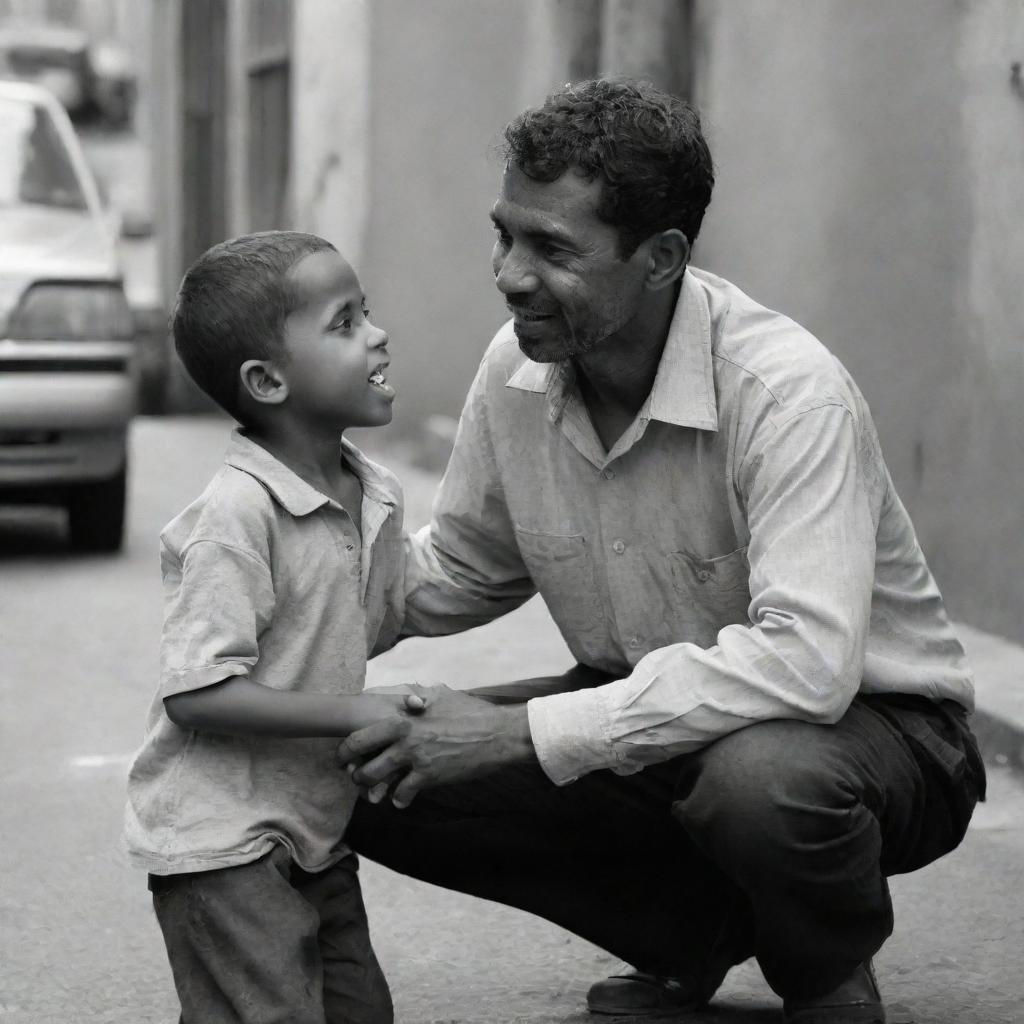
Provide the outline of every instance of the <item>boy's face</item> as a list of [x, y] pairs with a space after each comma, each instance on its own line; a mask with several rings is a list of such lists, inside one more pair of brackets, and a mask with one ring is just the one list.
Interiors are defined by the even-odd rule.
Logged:
[[299, 304], [285, 322], [285, 344], [289, 358], [280, 370], [288, 386], [287, 408], [315, 430], [333, 434], [348, 427], [381, 425], [390, 422], [395, 389], [384, 380], [390, 359], [387, 351], [388, 335], [370, 323], [364, 296], [354, 270], [336, 251], [326, 250], [304, 256], [290, 269], [289, 278], [299, 297]]

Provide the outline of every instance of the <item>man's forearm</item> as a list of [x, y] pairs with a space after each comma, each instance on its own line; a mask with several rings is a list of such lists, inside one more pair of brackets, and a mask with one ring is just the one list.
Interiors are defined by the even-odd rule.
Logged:
[[520, 704], [534, 698], [570, 692], [603, 684], [618, 677], [580, 663], [560, 675], [535, 677], [469, 689], [467, 692], [495, 704]]
[[369, 694], [338, 695], [275, 690], [242, 677], [234, 677], [214, 685], [165, 698], [164, 704], [169, 718], [181, 727], [198, 731], [242, 735], [258, 735], [301, 738], [345, 736], [397, 711], [399, 699]]

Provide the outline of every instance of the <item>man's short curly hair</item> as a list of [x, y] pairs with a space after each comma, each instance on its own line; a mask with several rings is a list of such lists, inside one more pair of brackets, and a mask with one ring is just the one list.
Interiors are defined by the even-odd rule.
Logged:
[[597, 213], [601, 220], [619, 229], [621, 258], [628, 259], [640, 243], [658, 231], [677, 227], [692, 244], [697, 237], [714, 185], [712, 158], [702, 133], [699, 114], [685, 101], [660, 91], [648, 83], [629, 80], [599, 79], [579, 82], [549, 96], [542, 106], [525, 111], [505, 127], [504, 157], [534, 180], [551, 183], [571, 168], [588, 180], [602, 179], [602, 194]]
[[269, 231], [236, 237], [211, 247], [190, 266], [179, 288], [170, 323], [176, 351], [194, 383], [234, 417], [245, 425], [240, 401], [240, 367], [247, 359], [280, 359], [285, 352], [284, 332], [286, 320], [300, 301], [289, 279], [289, 270], [308, 254], [336, 248], [319, 236], [293, 231]]

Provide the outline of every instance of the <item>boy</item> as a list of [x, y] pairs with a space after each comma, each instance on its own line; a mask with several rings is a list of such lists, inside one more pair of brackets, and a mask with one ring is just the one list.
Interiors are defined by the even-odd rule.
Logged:
[[146, 869], [186, 1023], [290, 1021], [294, 1024], [388, 1024], [393, 1018], [389, 989], [373, 952], [358, 882], [356, 858], [342, 840], [357, 788], [332, 759], [337, 737], [403, 710], [402, 697], [362, 694], [367, 657], [393, 644], [401, 622], [402, 495], [397, 479], [341, 438], [344, 429], [389, 423], [395, 391], [386, 381], [388, 335], [372, 324], [356, 274], [329, 242], [298, 232], [265, 232], [215, 245], [189, 269], [179, 290], [172, 326], [177, 353], [194, 381], [243, 425], [232, 437], [225, 464], [201, 496], [166, 526], [160, 540], [165, 599], [161, 688], [149, 715], [146, 738], [130, 772], [126, 835], [132, 860]]

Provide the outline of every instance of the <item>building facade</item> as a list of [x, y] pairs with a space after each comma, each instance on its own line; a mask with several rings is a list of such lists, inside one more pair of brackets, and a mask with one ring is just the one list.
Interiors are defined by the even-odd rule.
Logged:
[[1024, 291], [1017, 281], [1024, 258], [1024, 84], [1024, 12], [1015, 0], [864, 0], [762, 0], [756, 5], [695, 0], [153, 0], [156, 155], [165, 288], [169, 297], [189, 260], [214, 240], [258, 227], [293, 226], [329, 236], [356, 265], [378, 321], [390, 331], [398, 389], [394, 430], [414, 434], [430, 416], [455, 417], [484, 347], [505, 314], [488, 269], [492, 237], [487, 215], [501, 170], [494, 148], [506, 120], [562, 82], [596, 73], [638, 73], [697, 101], [718, 166], [716, 192], [694, 259], [808, 326], [851, 368], [873, 407], [891, 470], [955, 616], [1015, 639], [1024, 640], [1024, 402]]

